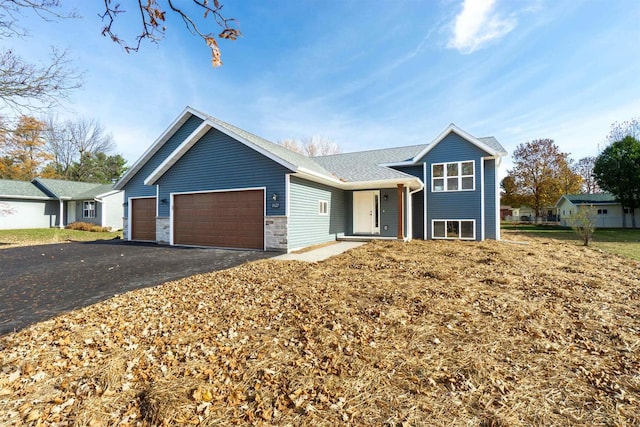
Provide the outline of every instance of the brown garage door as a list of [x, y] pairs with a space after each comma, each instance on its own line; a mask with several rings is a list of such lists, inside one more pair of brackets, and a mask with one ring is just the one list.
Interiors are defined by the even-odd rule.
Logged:
[[156, 198], [143, 198], [141, 199], [131, 199], [131, 212], [130, 216], [131, 224], [131, 240], [156, 241]]
[[174, 205], [174, 244], [224, 247], [231, 248], [264, 249], [264, 197], [263, 190], [248, 190], [242, 191], [219, 192], [175, 195], [173, 201]]

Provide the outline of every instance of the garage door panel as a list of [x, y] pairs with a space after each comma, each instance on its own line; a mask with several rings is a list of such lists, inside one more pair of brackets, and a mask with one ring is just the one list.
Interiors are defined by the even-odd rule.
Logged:
[[140, 199], [131, 199], [131, 211], [130, 215], [131, 223], [131, 239], [134, 240], [156, 241], [156, 198], [142, 198]]
[[201, 193], [174, 196], [174, 243], [179, 244], [241, 248], [264, 249], [264, 195], [263, 190], [247, 190], [244, 191]]

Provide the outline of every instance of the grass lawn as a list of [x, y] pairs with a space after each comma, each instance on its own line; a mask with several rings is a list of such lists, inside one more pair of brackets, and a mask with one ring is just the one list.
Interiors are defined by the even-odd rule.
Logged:
[[122, 295], [0, 337], [0, 425], [157, 426], [189, 425], [200, 426], [436, 426], [639, 426], [640, 422], [640, 272], [636, 261], [563, 241], [520, 234], [515, 240], [526, 243], [448, 241], [372, 242], [320, 263], [264, 260], [213, 273], [203, 274]]
[[[616, 254], [640, 261], [640, 229], [596, 229], [591, 246], [607, 252]], [[566, 241], [574, 241], [580, 246], [582, 242], [572, 229], [554, 226], [518, 225], [507, 225], [503, 224], [501, 230], [506, 231], [504, 238], [509, 239], [509, 235], [514, 234], [518, 234], [556, 239]]]
[[0, 230], [0, 249], [9, 247], [57, 243], [68, 241], [84, 241], [105, 240], [112, 239], [119, 236], [122, 237], [122, 231], [112, 232], [91, 232], [53, 228], [46, 229], [31, 229], [9, 230]]

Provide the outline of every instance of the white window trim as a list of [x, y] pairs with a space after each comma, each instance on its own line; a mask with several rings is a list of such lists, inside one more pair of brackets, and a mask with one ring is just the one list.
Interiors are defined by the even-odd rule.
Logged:
[[[431, 238], [434, 240], [476, 240], [476, 219], [432, 219], [431, 230]], [[436, 237], [434, 232], [435, 228], [435, 222], [445, 222], [445, 233], [446, 235], [447, 222], [454, 222], [454, 221], [459, 223], [459, 230], [461, 230], [461, 222], [472, 222], [473, 226], [473, 237], [446, 237], [448, 236], [442, 237]]]
[[[329, 202], [325, 200], [319, 200], [318, 203], [318, 214], [322, 216], [328, 216], [329, 214]], [[324, 205], [324, 210], [323, 208]]]
[[[465, 161], [434, 163], [431, 164], [431, 172], [432, 192], [436, 193], [455, 192], [475, 191], [476, 187], [475, 186], [476, 179], [475, 175], [476, 171], [475, 160], [465, 160]], [[458, 177], [458, 190], [448, 190], [448, 178], [454, 178], [447, 176], [447, 164], [457, 164], [458, 168], [459, 174], [454, 177]], [[462, 175], [462, 163], [472, 163], [473, 167], [473, 175]], [[469, 178], [470, 176], [473, 180], [473, 185], [471, 189], [462, 189], [462, 178]], [[442, 164], [444, 175], [441, 177], [434, 177], [434, 167]], [[444, 190], [435, 190], [435, 179], [444, 179]]]
[[[96, 203], [95, 201], [83, 201], [82, 207], [83, 213], [83, 218], [96, 218], [96, 212], [97, 208]], [[90, 209], [84, 207], [87, 206], [92, 206], [92, 208]], [[87, 212], [94, 214], [92, 215], [86, 215]]]

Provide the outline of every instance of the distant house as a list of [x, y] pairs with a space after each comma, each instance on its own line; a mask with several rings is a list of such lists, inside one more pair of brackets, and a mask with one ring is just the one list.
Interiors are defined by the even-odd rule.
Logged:
[[114, 188], [125, 191], [126, 200], [124, 234], [126, 239], [185, 245], [244, 248], [285, 252], [338, 239], [360, 238], [413, 239], [450, 239], [471, 240], [500, 239], [498, 168], [506, 151], [494, 137], [476, 138], [452, 124], [426, 144], [308, 158], [188, 106], [127, 172]]
[[79, 182], [51, 179], [36, 178], [31, 181], [0, 180], [0, 229], [12, 229], [62, 227], [70, 223], [78, 221], [86, 222], [114, 229], [122, 228], [123, 205], [123, 191], [114, 190], [111, 184], [104, 185], [93, 183]]
[[[609, 193], [600, 193], [598, 194], [579, 194], [565, 195], [560, 198], [556, 204], [561, 225], [566, 226], [571, 226], [570, 216], [575, 214], [580, 206], [592, 206], [597, 216], [596, 227], [607, 228], [632, 228], [632, 217], [629, 208], [623, 207], [621, 203], [617, 201], [614, 195]], [[635, 215], [637, 224], [640, 224], [640, 209], [636, 209]]]
[[501, 221], [505, 221], [512, 217], [513, 215], [513, 208], [510, 206], [506, 206], [502, 205], [504, 206], [500, 206], [500, 217]]

